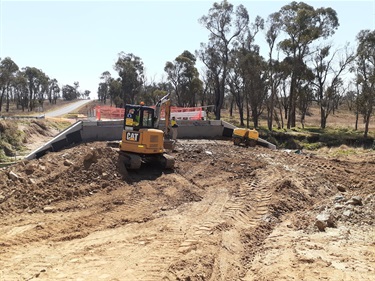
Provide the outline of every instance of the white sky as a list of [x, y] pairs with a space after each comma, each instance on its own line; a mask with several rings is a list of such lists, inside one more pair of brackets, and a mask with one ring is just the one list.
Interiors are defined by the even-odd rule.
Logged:
[[[209, 33], [198, 21], [201, 16], [206, 15], [215, 1], [200, 0], [180, 1], [159, 1], [155, 0], [133, 1], [122, 0], [114, 1], [32, 1], [0, 0], [0, 58], [10, 57], [21, 68], [28, 66], [39, 68], [51, 78], [56, 78], [61, 86], [65, 84], [73, 85], [73, 81], [79, 81], [81, 91], [91, 90], [91, 98], [96, 98], [100, 74], [105, 71], [109, 71], [113, 77], [118, 77], [113, 68], [120, 52], [132, 53], [141, 58], [146, 69], [146, 77], [157, 82], [165, 77], [164, 68], [166, 61], [172, 61], [186, 49], [194, 54], [202, 42], [207, 42]], [[375, 30], [375, 0], [357, 1], [342, 1], [302, 1], [316, 8], [323, 7], [332, 7], [338, 14], [340, 26], [332, 40], [338, 48], [348, 42], [352, 47], [356, 46], [355, 38], [359, 31], [365, 29]], [[279, 11], [281, 7], [293, 1], [246, 1], [228, 1], [236, 7], [241, 3], [247, 8], [251, 22], [258, 15], [266, 19], [271, 13]], [[260, 33], [256, 38], [256, 43], [261, 46], [261, 53], [268, 51], [264, 41], [264, 34]]]

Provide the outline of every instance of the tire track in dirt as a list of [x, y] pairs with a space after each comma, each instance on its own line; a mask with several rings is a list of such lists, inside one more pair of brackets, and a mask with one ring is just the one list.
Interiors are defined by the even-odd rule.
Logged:
[[366, 175], [366, 181], [375, 181], [374, 165], [365, 165], [361, 162], [358, 162], [346, 160], [341, 160], [334, 158], [332, 159], [320, 157], [311, 154], [303, 155], [294, 153], [278, 152], [283, 154], [278, 159], [282, 164], [291, 169], [307, 180], [312, 177], [316, 185], [316, 181], [328, 180], [329, 181], [340, 182], [345, 185], [349, 185], [358, 184], [359, 182], [363, 182], [363, 176]]
[[257, 171], [257, 177], [249, 182], [245, 182], [239, 186], [238, 195], [232, 197], [225, 206], [226, 210], [224, 216], [229, 218], [229, 219], [236, 227], [245, 228], [255, 227], [260, 219], [268, 213], [268, 206], [272, 196], [271, 190], [273, 187], [272, 182], [269, 182], [265, 175], [269, 172]]
[[[295, 210], [307, 210], [309, 201], [296, 205], [300, 198], [288, 195], [309, 195], [301, 199], [310, 199], [309, 187], [331, 186], [339, 178], [342, 182], [349, 174], [351, 183], [355, 182], [359, 170], [364, 171], [360, 164], [340, 163], [336, 166], [332, 160], [316, 159], [307, 156], [255, 148], [234, 147], [231, 143], [204, 141], [202, 145], [189, 145], [190, 139], [187, 143], [189, 151], [181, 150], [183, 158], [178, 158], [176, 172], [166, 174], [148, 170], [134, 173], [133, 181], [122, 186], [106, 185], [104, 190], [94, 186], [95, 192], [88, 197], [52, 204], [55, 212], [40, 214], [17, 214], [17, 220], [6, 217], [0, 225], [1, 229], [0, 239], [14, 240], [14, 244], [0, 248], [0, 280], [26, 280], [32, 277], [36, 280], [71, 280], [77, 278], [87, 280], [240, 280], [249, 268], [252, 258], [265, 250], [263, 242], [285, 213]], [[280, 207], [286, 207], [277, 217], [273, 210]], [[38, 201], [40, 208], [35, 210], [42, 210], [47, 201]], [[109, 170], [103, 165], [98, 177]], [[283, 231], [275, 240], [283, 240]], [[290, 201], [280, 202], [283, 198]], [[97, 177], [91, 177], [95, 183]], [[69, 187], [76, 187], [71, 182]]]
[[[173, 240], [169, 235], [165, 236], [142, 234], [143, 232], [152, 231], [154, 226], [149, 229], [146, 222], [143, 228], [133, 232], [135, 236], [125, 242], [121, 241], [115, 244], [115, 248], [111, 245], [113, 250], [122, 249], [126, 253], [135, 253], [123, 257], [124, 264], [128, 267], [138, 268], [141, 270], [133, 273], [127, 273], [127, 280], [131, 280], [132, 277], [137, 278], [133, 280], [160, 280], [162, 270], [165, 266], [177, 257], [175, 253], [179, 243], [179, 238], [176, 242], [175, 238], [178, 234], [177, 230], [172, 231]], [[35, 255], [28, 257], [27, 254], [20, 259], [20, 266], [19, 268], [22, 272], [22, 280], [26, 280], [28, 276], [35, 276], [40, 270], [53, 267], [62, 268], [61, 271], [64, 271], [66, 264], [75, 259], [74, 256], [90, 256], [84, 248], [88, 248], [92, 252], [106, 252], [111, 249], [102, 249], [108, 247], [101, 244], [93, 244], [88, 247], [83, 245], [90, 239], [90, 235], [82, 239], [74, 239], [74, 237], [69, 237], [72, 239], [63, 239], [64, 236], [55, 236], [52, 240], [58, 242], [62, 241], [66, 242], [68, 240], [72, 243], [78, 243], [77, 249], [81, 248], [82, 250], [72, 255], [68, 255], [69, 259], [62, 263], [59, 259], [53, 264], [44, 257]], [[15, 247], [8, 247], [7, 254], [2, 255], [3, 268], [7, 268], [7, 265], [13, 264], [19, 250]], [[6, 276], [10, 278], [14, 276], [14, 280], [19, 280], [19, 276], [10, 272], [5, 272]], [[141, 207], [142, 203], [136, 202], [136, 205], [131, 206], [135, 208], [139, 207], [138, 211], [143, 208], [147, 208], [144, 203]], [[110, 212], [111, 216], [117, 212], [119, 216], [121, 213], [126, 214], [125, 207], [120, 210]], [[31, 239], [21, 241], [14, 240], [14, 243], [18, 243], [18, 246], [25, 244]], [[73, 225], [77, 219], [73, 219], [70, 222], [64, 221], [65, 226]], [[148, 246], [147, 252], [143, 247]], [[105, 224], [101, 228], [106, 229]], [[156, 248], [154, 251], [149, 248]], [[142, 255], [142, 259], [138, 258]], [[34, 243], [30, 242], [30, 245]]]
[[272, 192], [275, 186], [282, 178], [280, 169], [268, 167], [256, 170], [250, 181], [244, 181], [241, 178], [219, 185], [231, 188], [223, 188], [213, 185], [209, 188], [202, 201], [202, 205], [206, 209], [201, 209], [197, 206], [190, 210], [190, 214], [193, 214], [194, 219], [194, 223], [187, 233], [184, 241], [180, 244], [179, 251], [182, 253], [187, 253], [193, 250], [202, 249], [212, 241], [212, 236], [217, 235], [221, 236], [222, 245], [227, 251], [226, 255], [220, 255], [220, 260], [217, 261], [216, 268], [220, 273], [221, 280], [225, 280], [226, 276], [231, 276], [235, 273], [228, 274], [232, 269], [225, 268], [224, 264], [232, 264], [240, 268], [241, 260], [241, 251], [243, 251], [243, 245], [233, 243], [226, 233], [230, 233], [234, 237], [239, 237], [241, 229], [248, 229], [255, 228], [261, 223], [263, 218], [269, 211], [268, 207], [272, 198]]
[[[48, 229], [49, 233], [55, 234], [47, 240], [55, 242], [70, 241], [74, 242], [76, 238], [80, 238], [85, 237], [94, 232], [111, 228], [134, 223], [144, 224], [145, 229], [138, 232], [148, 231], [153, 232], [146, 226], [159, 216], [161, 207], [167, 209], [174, 207], [154, 200], [150, 200], [148, 196], [143, 194], [136, 195], [132, 195], [130, 201], [127, 193], [122, 196], [112, 196], [110, 198], [116, 197], [116, 200], [98, 199], [99, 203], [90, 206], [84, 207], [84, 210], [75, 210], [64, 214], [64, 219], [60, 218], [60, 222], [44, 225], [43, 229]], [[137, 280], [161, 280], [162, 272], [166, 272], [166, 266], [178, 257], [178, 248], [183, 236], [177, 219], [166, 226], [159, 228], [163, 235], [145, 236], [136, 235], [126, 243], [120, 243], [121, 247], [125, 247], [125, 252], [134, 252], [137, 257], [142, 250], [138, 247], [145, 245], [155, 248], [155, 252], [151, 250], [142, 254], [143, 259], [135, 258], [137, 264], [132, 261], [131, 254], [129, 259], [126, 259], [126, 264], [131, 265], [142, 270], [134, 275], [130, 271], [128, 277], [137, 276]], [[31, 243], [35, 241], [46, 239], [40, 234], [35, 236], [29, 232], [19, 237], [11, 236], [8, 237], [8, 242], [14, 246]], [[76, 237], [74, 231], [77, 225], [81, 225], [83, 230], [79, 233], [86, 233], [81, 237]], [[75, 204], [85, 206], [89, 204], [90, 199], [83, 199]], [[14, 256], [9, 250], [9, 260], [3, 262], [11, 263]], [[63, 214], [59, 211], [49, 215], [59, 217]], [[92, 245], [90, 250], [100, 249], [101, 245]], [[184, 181], [184, 185], [192, 185], [186, 179], [179, 179]], [[96, 211], [99, 204], [101, 211]], [[149, 192], [159, 192], [156, 190], [149, 190]], [[31, 268], [29, 272], [37, 272]], [[50, 266], [47, 262], [44, 267]], [[62, 205], [60, 210], [65, 210]], [[136, 186], [135, 189], [140, 192], [137, 188], [141, 188]], [[39, 268], [40, 264], [35, 266]], [[85, 251], [81, 254], [84, 255]]]
[[[147, 276], [142, 276], [142, 280], [155, 280], [161, 277], [160, 275], [165, 271], [167, 264], [171, 268], [192, 251], [200, 251], [212, 243], [212, 235], [222, 235], [222, 242], [224, 247], [226, 247], [226, 239], [224, 233], [237, 228], [249, 228], [256, 227], [268, 211], [268, 206], [272, 196], [271, 192], [274, 187], [275, 182], [279, 181], [281, 177], [276, 169], [265, 170], [257, 171], [256, 176], [253, 180], [246, 182], [234, 181], [232, 185], [238, 186], [234, 189], [236, 194], [232, 194], [230, 189], [218, 186], [215, 184], [207, 189], [206, 193], [201, 201], [192, 203], [185, 207], [186, 209], [166, 226], [162, 228], [164, 234], [151, 242], [155, 248], [164, 248], [162, 260], [160, 256], [160, 249], [155, 256], [151, 250], [148, 255], [138, 266], [148, 272]], [[221, 257], [221, 266], [217, 265], [221, 277], [225, 280], [225, 276], [231, 276], [225, 272], [231, 269], [226, 269], [223, 265], [228, 263], [231, 258], [235, 257], [235, 261], [231, 261], [231, 263], [240, 263], [240, 254], [235, 253], [229, 249], [232, 253], [225, 263]], [[220, 186], [231, 186], [228, 182]], [[235, 245], [231, 247], [239, 247]]]

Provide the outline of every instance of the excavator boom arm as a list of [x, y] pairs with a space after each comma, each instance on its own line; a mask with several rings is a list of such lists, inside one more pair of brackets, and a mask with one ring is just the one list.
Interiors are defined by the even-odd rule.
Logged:
[[171, 103], [169, 98], [170, 94], [167, 94], [158, 101], [155, 107], [155, 115], [156, 119], [155, 124], [155, 128], [157, 128], [159, 127], [161, 111], [161, 107], [164, 106], [165, 108], [165, 134], [168, 135], [169, 135], [170, 127], [170, 120], [171, 114], [170, 105]]

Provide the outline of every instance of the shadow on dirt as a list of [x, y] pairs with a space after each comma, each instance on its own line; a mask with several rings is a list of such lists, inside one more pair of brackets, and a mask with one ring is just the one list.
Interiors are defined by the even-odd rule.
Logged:
[[145, 180], [155, 180], [164, 174], [170, 174], [174, 173], [174, 169], [166, 169], [160, 166], [160, 164], [156, 163], [142, 163], [141, 168], [136, 170], [128, 170], [127, 173], [126, 181], [129, 183], [139, 182]]

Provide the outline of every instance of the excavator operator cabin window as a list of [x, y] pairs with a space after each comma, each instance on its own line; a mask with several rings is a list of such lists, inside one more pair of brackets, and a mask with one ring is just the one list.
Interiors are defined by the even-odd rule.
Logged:
[[142, 126], [144, 127], [153, 128], [153, 118], [154, 114], [153, 109], [144, 109], [143, 114], [143, 122]]
[[135, 111], [134, 108], [131, 108], [127, 107], [126, 106], [125, 115], [126, 126], [133, 126], [133, 120]]

